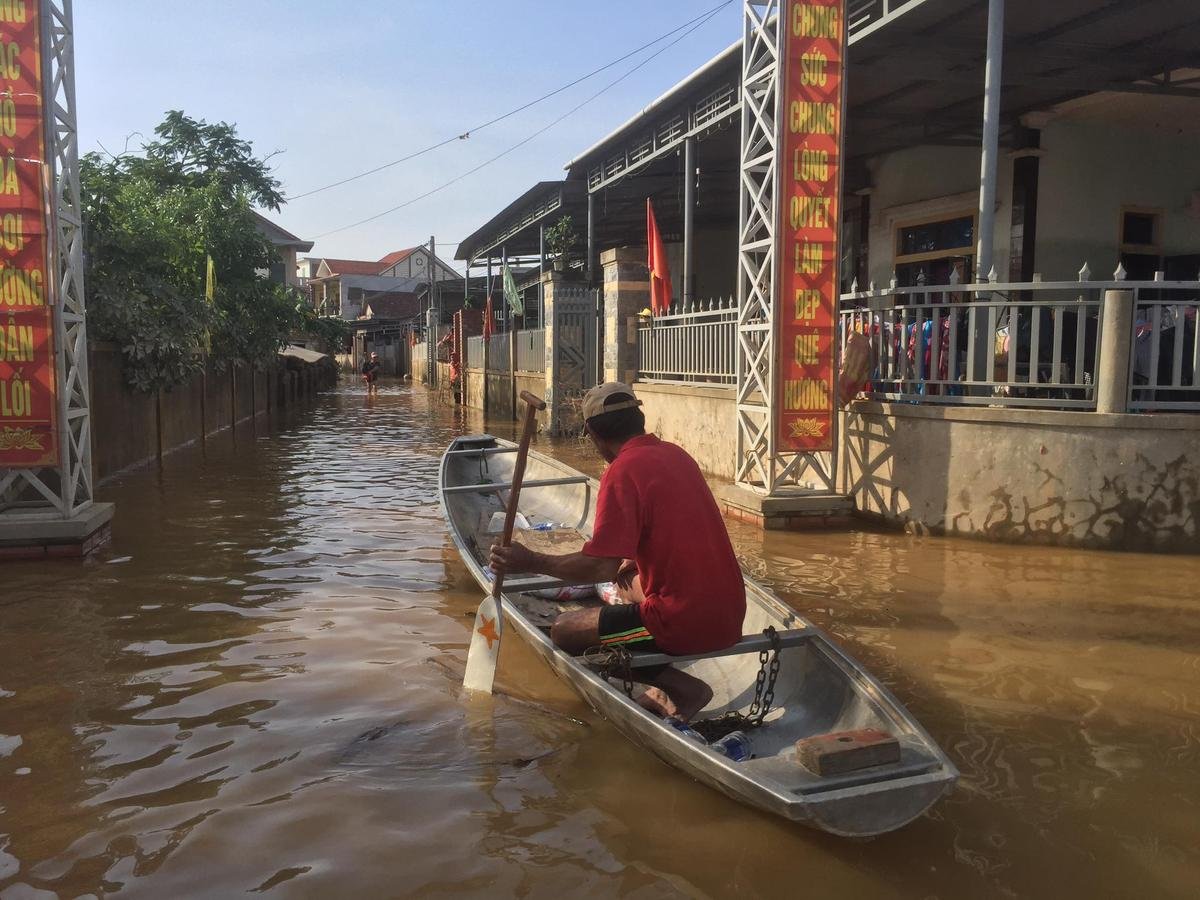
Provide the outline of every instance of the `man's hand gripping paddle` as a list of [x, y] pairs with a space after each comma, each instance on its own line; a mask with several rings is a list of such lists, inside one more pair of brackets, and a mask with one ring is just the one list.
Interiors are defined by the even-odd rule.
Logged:
[[[467, 658], [463, 685], [470, 690], [492, 692], [503, 627], [501, 600], [504, 576], [498, 573], [495, 578], [491, 592], [481, 603], [477, 611]], [[527, 404], [523, 430], [520, 440], [500, 545], [507, 547], [511, 542], [531, 438], [536, 426], [536, 413], [546, 408], [545, 402], [527, 391], [521, 391], [520, 398]]]

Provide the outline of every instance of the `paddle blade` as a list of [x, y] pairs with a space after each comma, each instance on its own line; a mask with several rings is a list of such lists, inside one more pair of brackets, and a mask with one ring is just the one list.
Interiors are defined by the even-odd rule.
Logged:
[[470, 690], [492, 692], [503, 627], [503, 617], [497, 600], [489, 595], [481, 602], [476, 615], [469, 647], [463, 685]]

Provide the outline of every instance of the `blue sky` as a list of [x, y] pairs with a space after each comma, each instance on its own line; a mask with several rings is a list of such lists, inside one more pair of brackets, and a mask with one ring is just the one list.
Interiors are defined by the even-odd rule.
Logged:
[[[288, 193], [297, 194], [375, 166], [465, 130], [579, 77], [718, 5], [719, 0], [606, 0], [600, 3], [513, 1], [498, 3], [409, 0], [217, 0], [204, 4], [172, 0], [88, 0], [74, 4], [81, 151], [135, 147], [173, 107], [209, 121], [232, 121], [260, 154], [284, 151], [272, 161]], [[313, 255], [376, 259], [388, 252], [438, 237], [440, 256], [453, 255], [445, 244], [465, 237], [536, 181], [562, 177], [562, 166], [740, 36], [740, 2], [731, 2], [710, 21], [598, 99], [523, 148], [446, 191], [375, 222], [317, 240]], [[385, 210], [454, 177], [527, 136], [619, 76], [652, 49], [506, 121], [434, 153], [354, 183], [288, 204], [275, 219], [307, 240]]]

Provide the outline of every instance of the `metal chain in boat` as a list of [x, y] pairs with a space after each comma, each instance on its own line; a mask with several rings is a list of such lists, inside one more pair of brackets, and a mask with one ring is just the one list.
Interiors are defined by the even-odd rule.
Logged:
[[[770, 709], [773, 703], [776, 682], [780, 667], [779, 657], [780, 649], [780, 639], [774, 627], [772, 625], [763, 631], [770, 641], [772, 652], [766, 679], [766, 684], [762, 696], [761, 707], [758, 711], [756, 725], [761, 725], [763, 719]], [[760, 655], [760, 679], [762, 676], [761, 665], [764, 661], [765, 653]]]
[[779, 654], [781, 648], [779, 637], [774, 627], [770, 626], [762, 632], [768, 639], [771, 648], [762, 650], [759, 654], [760, 667], [756, 677], [754, 697], [747, 714], [732, 710], [718, 717], [690, 723], [691, 727], [711, 743], [722, 738], [733, 731], [760, 728], [774, 701], [775, 686], [780, 667]]
[[632, 669], [632, 654], [625, 648], [618, 646], [614, 647], [591, 647], [581, 654], [586, 664], [593, 668], [603, 677], [609, 680], [620, 679], [625, 694], [632, 699], [633, 686]]

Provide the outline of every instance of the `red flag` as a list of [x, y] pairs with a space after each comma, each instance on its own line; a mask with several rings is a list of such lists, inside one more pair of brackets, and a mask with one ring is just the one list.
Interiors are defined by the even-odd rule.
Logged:
[[485, 303], [484, 317], [482, 334], [485, 339], [490, 339], [493, 333], [493, 301], [490, 292]]
[[648, 267], [650, 279], [650, 301], [652, 314], [659, 315], [667, 313], [671, 304], [672, 288], [667, 256], [661, 234], [658, 228], [651, 200], [647, 198], [647, 223]]

